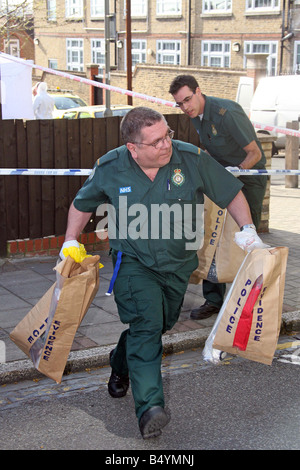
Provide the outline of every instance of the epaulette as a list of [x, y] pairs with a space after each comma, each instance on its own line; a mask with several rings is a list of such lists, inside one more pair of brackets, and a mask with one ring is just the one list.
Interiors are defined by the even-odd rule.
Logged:
[[115, 160], [119, 158], [120, 150], [120, 149], [124, 147], [121, 147], [111, 150], [103, 156], [99, 157], [96, 163], [97, 166], [100, 166], [111, 161]]
[[177, 149], [180, 151], [189, 152], [199, 155], [201, 150], [200, 148], [190, 143], [187, 143], [179, 140], [177, 141], [178, 140], [174, 141], [177, 145]]
[[223, 116], [227, 111], [228, 110], [224, 108], [220, 108], [219, 113], [219, 115]]

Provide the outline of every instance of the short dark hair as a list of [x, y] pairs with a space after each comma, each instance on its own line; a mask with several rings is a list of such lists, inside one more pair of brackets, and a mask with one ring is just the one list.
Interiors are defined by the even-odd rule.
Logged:
[[169, 91], [172, 95], [178, 92], [180, 88], [184, 86], [188, 86], [191, 90], [191, 91], [195, 92], [199, 85], [196, 79], [191, 75], [186, 75], [182, 74], [184, 75], [179, 75], [173, 79], [173, 80], [170, 86]]
[[120, 128], [121, 136], [125, 144], [129, 142], [133, 142], [138, 141], [142, 130], [145, 127], [149, 127], [162, 120], [166, 121], [163, 115], [153, 109], [146, 107], [137, 107], [130, 110], [123, 118], [121, 122]]

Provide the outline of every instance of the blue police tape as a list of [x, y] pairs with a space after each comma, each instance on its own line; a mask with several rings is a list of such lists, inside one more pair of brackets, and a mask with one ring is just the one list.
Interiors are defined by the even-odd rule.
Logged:
[[231, 169], [227, 171], [229, 171], [234, 174], [239, 173], [237, 174], [248, 175], [277, 175], [281, 174], [286, 175], [300, 175], [300, 170], [292, 169], [276, 169], [272, 170], [264, 169]]
[[0, 175], [12, 175], [16, 176], [20, 175], [29, 176], [88, 176], [92, 173], [92, 169], [18, 169], [2, 168], [0, 171]]
[[[92, 173], [92, 169], [18, 169], [2, 168], [0, 171], [0, 176], [14, 175], [33, 176], [88, 176]], [[251, 169], [231, 169], [227, 170], [234, 174], [247, 175], [300, 175], [300, 170], [292, 169]]]

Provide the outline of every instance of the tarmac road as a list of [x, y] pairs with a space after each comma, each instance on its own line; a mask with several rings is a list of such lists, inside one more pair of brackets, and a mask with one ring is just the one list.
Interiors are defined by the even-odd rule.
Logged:
[[[267, 450], [300, 449], [299, 423], [300, 419], [300, 398], [299, 394], [300, 380], [300, 336], [280, 337], [280, 344], [271, 367], [236, 357], [229, 357], [217, 366], [203, 362], [201, 348], [164, 357], [162, 366], [167, 412], [171, 414], [171, 420], [160, 437], [144, 441], [139, 433], [131, 391], [123, 399], [112, 399], [107, 392], [107, 381], [111, 372], [108, 367], [73, 374], [65, 377], [60, 385], [46, 378], [36, 381], [29, 380], [0, 387], [0, 414], [1, 418], [0, 449], [18, 450], [23, 449], [30, 450], [103, 450], [99, 455], [100, 463], [119, 456], [137, 456], [136, 451], [144, 450], [144, 463], [152, 454], [175, 458], [173, 451], [177, 453], [177, 459], [186, 457], [189, 466], [195, 465], [199, 456], [195, 450]], [[139, 466], [132, 461], [125, 461], [130, 467]], [[111, 451], [127, 450], [126, 454]]]

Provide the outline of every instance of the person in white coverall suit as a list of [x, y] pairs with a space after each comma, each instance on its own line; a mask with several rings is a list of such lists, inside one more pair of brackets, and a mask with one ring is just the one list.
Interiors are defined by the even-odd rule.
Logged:
[[54, 105], [54, 100], [47, 92], [47, 85], [45, 82], [41, 82], [37, 89], [37, 94], [33, 102], [33, 108], [34, 114], [36, 119], [52, 119], [53, 115]]

